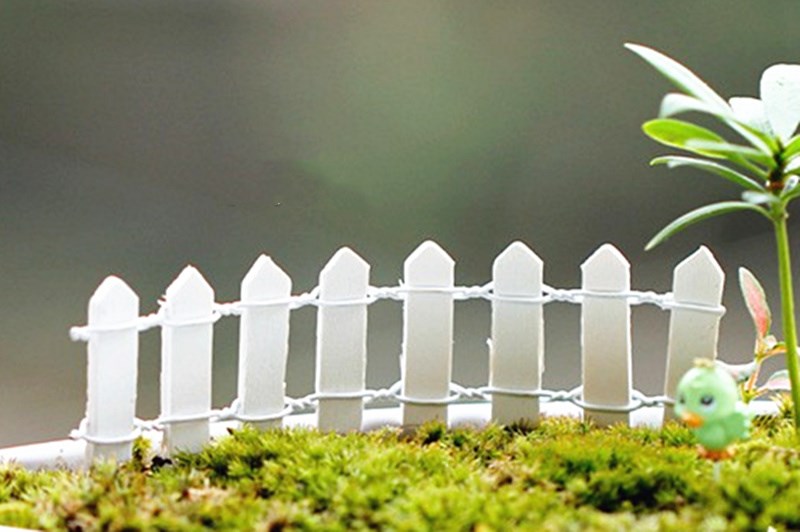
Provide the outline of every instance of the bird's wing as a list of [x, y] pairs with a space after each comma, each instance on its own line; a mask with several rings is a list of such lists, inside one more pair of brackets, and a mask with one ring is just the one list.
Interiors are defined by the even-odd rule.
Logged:
[[737, 409], [726, 418], [725, 422], [726, 430], [732, 438], [747, 438], [749, 435], [749, 430], [750, 422], [749, 415], [744, 410], [743, 405], [737, 405]]

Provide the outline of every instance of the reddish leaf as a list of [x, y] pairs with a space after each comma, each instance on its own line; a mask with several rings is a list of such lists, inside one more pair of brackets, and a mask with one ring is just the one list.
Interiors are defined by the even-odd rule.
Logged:
[[764, 385], [759, 389], [763, 391], [791, 391], [791, 384], [787, 370], [781, 370], [772, 374]]
[[756, 330], [758, 338], [762, 339], [768, 334], [771, 323], [771, 315], [763, 288], [754, 275], [748, 270], [743, 267], [739, 269], [739, 280], [740, 288], [748, 310], [753, 320]]

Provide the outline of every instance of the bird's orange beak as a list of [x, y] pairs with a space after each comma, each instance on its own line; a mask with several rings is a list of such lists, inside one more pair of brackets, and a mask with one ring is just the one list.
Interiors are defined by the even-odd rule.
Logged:
[[685, 411], [681, 416], [681, 421], [691, 428], [698, 428], [702, 426], [704, 422], [702, 418], [698, 415], [691, 412]]

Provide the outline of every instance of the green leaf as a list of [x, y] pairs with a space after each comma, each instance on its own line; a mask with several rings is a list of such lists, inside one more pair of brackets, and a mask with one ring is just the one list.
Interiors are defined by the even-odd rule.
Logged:
[[761, 207], [746, 202], [738, 201], [727, 201], [704, 206], [687, 213], [673, 221], [656, 234], [645, 247], [645, 250], [649, 250], [659, 245], [675, 234], [690, 226], [706, 219], [737, 211], [748, 210], [754, 211], [763, 215], [769, 219], [769, 215], [767, 211]]
[[656, 119], [645, 122], [642, 127], [643, 131], [654, 140], [665, 145], [682, 149], [711, 157], [720, 158], [725, 157], [713, 151], [707, 151], [702, 149], [690, 148], [686, 146], [691, 142], [709, 142], [725, 144], [725, 140], [714, 132], [705, 128], [684, 121], [672, 119]]
[[693, 72], [673, 59], [649, 47], [626, 42], [625, 47], [638, 55], [652, 66], [680, 89], [690, 95], [708, 104], [719, 112], [731, 112], [725, 100], [721, 97]]
[[749, 190], [742, 193], [742, 200], [755, 205], [771, 205], [780, 203], [779, 197], [772, 193], [768, 192], [763, 192], [749, 191]]
[[784, 169], [783, 167], [784, 174], [797, 174], [800, 169], [800, 156], [795, 156], [784, 163]]
[[769, 157], [770, 157], [778, 151], [778, 143], [774, 138], [759, 130], [753, 127], [734, 120], [732, 120], [726, 123], [735, 131], [756, 148]]
[[664, 118], [687, 112], [696, 112], [708, 114], [725, 119], [733, 119], [734, 117], [730, 109], [722, 111], [694, 97], [681, 93], [667, 93], [662, 100], [659, 112], [659, 117]]
[[687, 166], [696, 168], [710, 172], [720, 176], [746, 189], [759, 192], [766, 191], [765, 187], [749, 177], [723, 165], [707, 160], [682, 156], [662, 156], [652, 160], [650, 164], [655, 165], [663, 164], [671, 169], [683, 166]]
[[788, 193], [784, 195], [782, 195], [781, 200], [786, 204], [799, 197], [800, 197], [800, 187], [795, 187], [797, 188], [793, 189]]
[[[664, 118], [687, 112], [697, 112], [712, 115], [724, 123], [762, 152], [770, 156], [777, 150], [778, 145], [772, 135], [760, 130], [757, 124], [748, 122], [752, 117], [746, 114], [743, 119], [729, 109], [724, 111], [719, 110], [694, 97], [679, 93], [668, 93], [662, 100], [659, 117]], [[731, 103], [736, 102], [739, 108], [745, 107], [749, 111], [751, 106], [747, 103], [741, 103], [746, 100], [753, 100], [760, 103], [758, 100], [745, 98], [732, 98]], [[768, 125], [764, 118], [764, 124]]]
[[755, 147], [766, 155], [772, 157], [778, 150], [779, 145], [777, 140], [773, 137], [748, 124], [745, 124], [738, 120], [725, 121], [730, 127]]
[[[662, 116], [669, 116], [691, 110], [708, 113], [717, 117], [758, 148], [769, 153], [777, 147], [773, 139], [761, 131], [736, 119], [729, 104], [695, 74], [690, 70], [671, 58], [653, 49], [628, 42], [625, 46], [646, 61], [686, 94], [705, 104], [705, 108], [684, 109], [683, 111], [668, 111], [672, 106], [686, 106], [692, 103], [687, 100], [681, 100], [667, 96], [671, 99], [662, 103]], [[665, 104], [667, 108], [668, 114], [663, 114]]]
[[785, 204], [787, 204], [792, 200], [800, 196], [800, 179], [797, 175], [792, 175], [786, 180], [784, 189], [781, 193], [780, 198]]
[[771, 314], [763, 287], [759, 282], [753, 273], [743, 267], [739, 267], [739, 286], [748, 311], [754, 323], [758, 340], [764, 339], [769, 332], [771, 325]]
[[701, 151], [712, 154], [718, 158], [725, 158], [735, 162], [737, 158], [742, 157], [755, 163], [763, 165], [770, 168], [774, 168], [776, 164], [773, 158], [761, 151], [750, 147], [716, 141], [710, 141], [702, 139], [691, 139], [686, 142], [684, 149], [700, 152]]
[[785, 161], [787, 161], [800, 153], [800, 135], [798, 135], [790, 140], [790, 141], [785, 147], [783, 151], [783, 156]]

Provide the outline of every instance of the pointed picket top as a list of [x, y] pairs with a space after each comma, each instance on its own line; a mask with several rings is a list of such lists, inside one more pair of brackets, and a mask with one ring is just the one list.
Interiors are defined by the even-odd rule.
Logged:
[[[202, 414], [211, 410], [211, 400], [213, 328], [213, 316], [214, 290], [195, 267], [187, 266], [166, 290], [166, 319], [162, 332], [161, 406], [163, 416]], [[195, 420], [167, 425], [162, 445], [169, 454], [178, 449], [196, 451], [209, 440], [209, 423], [208, 419]]]
[[167, 289], [165, 294], [167, 313], [183, 317], [202, 316], [208, 313], [208, 309], [214, 298], [214, 290], [199, 271], [194, 267], [188, 264]]
[[516, 241], [508, 246], [495, 260], [493, 266], [494, 291], [507, 295], [527, 295], [541, 291], [543, 262], [527, 245], [520, 241]]
[[[669, 397], [674, 398], [679, 380], [693, 365], [694, 360], [698, 358], [716, 359], [720, 318], [720, 314], [702, 312], [698, 313], [694, 309], [678, 307], [672, 309], [670, 322], [664, 393]], [[673, 298], [679, 303], [687, 303], [718, 308], [721, 303], [725, 274], [711, 252], [705, 247], [700, 247], [697, 251], [683, 261], [675, 268], [673, 278]], [[674, 417], [672, 409], [665, 409], [664, 416], [665, 421]]]
[[454, 268], [455, 262], [444, 249], [431, 239], [419, 245], [404, 262], [404, 280], [406, 284], [417, 287], [432, 286], [453, 285], [454, 279]]
[[134, 319], [138, 315], [139, 307], [139, 296], [123, 280], [115, 276], [109, 276], [99, 286], [89, 301], [89, 321], [94, 325], [110, 325]]
[[263, 254], [258, 257], [241, 282], [241, 295], [243, 300], [266, 300], [286, 297], [291, 293], [292, 279], [268, 256]]
[[[104, 333], [90, 337], [88, 348], [86, 426], [86, 434], [99, 439], [123, 437], [130, 434], [133, 429], [136, 401], [138, 345], [138, 332], [133, 324], [139, 314], [139, 298], [127, 284], [118, 277], [110, 276], [103, 281], [90, 300], [88, 312], [89, 327], [108, 328]], [[85, 456], [89, 460], [99, 458], [127, 460], [131, 454], [131, 443], [101, 444], [87, 443]]]
[[368, 285], [370, 266], [366, 261], [351, 249], [347, 247], [343, 247], [336, 252], [320, 273], [320, 298], [324, 300], [330, 300], [345, 299], [364, 294]]
[[[289, 301], [292, 285], [291, 278], [269, 257], [262, 254], [256, 260], [241, 282], [242, 315], [240, 320], [239, 349], [238, 398], [240, 402], [240, 412], [244, 417], [277, 414], [283, 410], [285, 401], [284, 394], [289, 331]], [[253, 423], [259, 429], [282, 426], [281, 418]], [[248, 305], [248, 303], [267, 303], [271, 301], [282, 303], [274, 305]]]
[[[523, 242], [513, 242], [494, 260], [492, 281], [495, 298], [492, 302], [492, 312], [489, 383], [493, 388], [532, 391], [539, 389], [544, 368], [544, 349], [543, 308], [541, 304], [513, 304], [516, 297], [525, 302], [542, 295], [543, 261]], [[495, 393], [492, 397], [492, 408], [491, 419], [501, 425], [522, 421], [537, 424], [539, 417], [539, 398]]]
[[[623, 255], [612, 245], [604, 244], [582, 264], [582, 288], [588, 295], [582, 303], [581, 332], [583, 400], [590, 404], [617, 406], [627, 405], [630, 401], [632, 385], [632, 371], [630, 303], [623, 299], [610, 299], [590, 296], [597, 292], [620, 293], [630, 291], [630, 265]], [[629, 423], [629, 413], [612, 413], [588, 409], [584, 412], [599, 426], [607, 426], [616, 423]]]
[[630, 263], [616, 247], [607, 243], [598, 248], [581, 266], [585, 286], [589, 286], [593, 290], [602, 290], [616, 291], [627, 288], [630, 284]]
[[722, 296], [724, 285], [725, 276], [724, 272], [712, 253], [707, 247], [701, 246], [695, 252], [680, 263], [674, 270], [673, 290], [676, 298], [682, 302], [695, 303], [707, 303], [718, 304]]
[[[404, 283], [409, 292], [404, 302], [403, 354], [401, 358], [402, 394], [407, 397], [425, 399], [442, 399], [447, 397], [452, 373], [453, 331], [453, 294], [447, 292], [453, 287], [455, 262], [439, 245], [432, 241], [425, 241], [406, 260], [404, 264]], [[446, 422], [448, 409], [446, 405], [428, 405], [407, 403], [402, 406], [403, 426], [415, 426], [436, 419]]]

